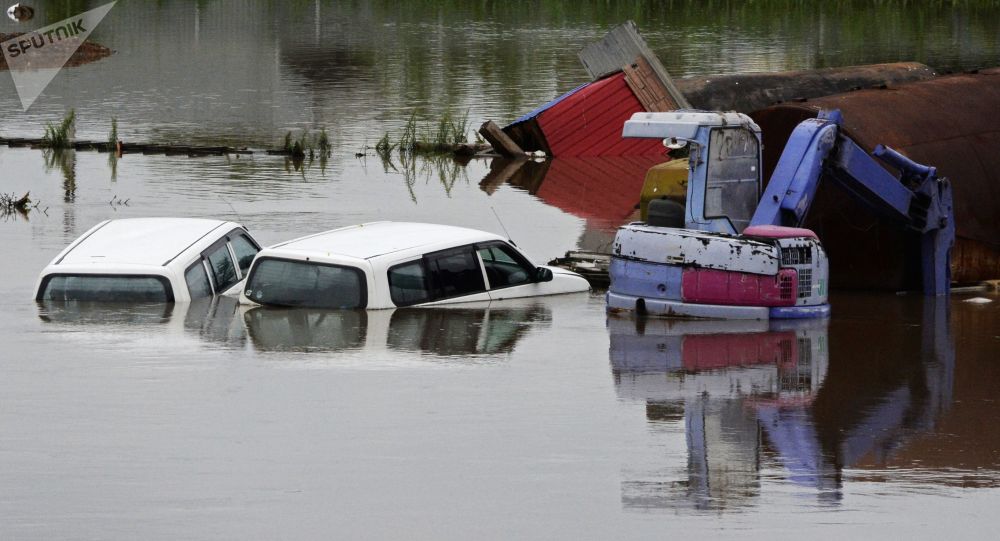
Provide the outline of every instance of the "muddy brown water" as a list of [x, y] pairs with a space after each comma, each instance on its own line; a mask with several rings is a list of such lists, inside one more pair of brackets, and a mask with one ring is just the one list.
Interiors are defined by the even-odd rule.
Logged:
[[[355, 150], [397, 126], [415, 103], [429, 118], [445, 101], [476, 119], [511, 117], [581, 81], [574, 51], [621, 13], [475, 12], [449, 5], [426, 13], [374, 3], [354, 11], [324, 3], [246, 4], [165, 2], [156, 13], [122, 3], [95, 34], [117, 54], [62, 74], [25, 115], [0, 76], [0, 134], [35, 136], [68, 105], [77, 108], [80, 137], [102, 138], [112, 113], [126, 137], [194, 138], [220, 145], [247, 133], [254, 144], [267, 144], [291, 128], [326, 126], [336, 139], [333, 157], [299, 167], [279, 157], [170, 157], [76, 152], [54, 159], [32, 149], [0, 147], [0, 192], [30, 193], [40, 207], [0, 223], [0, 539], [184, 538], [644, 538], [680, 535], [753, 538], [844, 537], [989, 538], [1000, 499], [1000, 404], [1000, 296], [984, 293], [963, 294], [935, 302], [916, 295], [837, 293], [830, 321], [797, 323], [670, 322], [607, 317], [600, 292], [449, 309], [354, 312], [242, 309], [228, 299], [174, 306], [41, 306], [31, 299], [37, 273], [63, 246], [105, 218], [166, 215], [223, 217], [240, 221], [265, 245], [322, 229], [381, 219], [435, 221], [502, 232], [495, 210], [512, 238], [537, 262], [576, 247], [600, 247], [630, 208], [567, 182], [479, 184], [489, 173], [489, 162], [422, 161], [385, 167], [374, 157], [354, 159]], [[824, 17], [799, 15], [773, 30], [767, 5], [732, 13], [753, 52], [672, 55], [667, 67], [683, 74], [760, 68], [797, 69], [859, 58], [848, 28], [866, 34], [865, 10], [847, 6], [837, 30]], [[924, 24], [899, 11], [889, 31], [911, 59], [956, 66], [992, 57], [998, 16], [975, 7], [943, 12], [923, 8]], [[687, 34], [698, 51], [717, 51], [718, 36], [730, 34], [714, 19], [685, 12], [670, 28], [654, 9], [638, 21], [657, 50], [680, 45]], [[824, 43], [836, 38], [841, 54], [797, 44], [820, 24]], [[885, 46], [861, 57], [867, 61], [897, 61], [898, 49]], [[920, 23], [936, 38], [914, 45], [909, 32]], [[964, 28], [970, 44], [956, 52], [948, 37]], [[186, 56], [168, 55], [161, 48], [175, 41]], [[975, 295], [995, 301], [984, 305], [962, 302]], [[489, 48], [498, 42], [510, 46], [499, 57]], [[534, 50], [511, 36], [533, 36]], [[33, 23], [50, 21], [43, 4]]]

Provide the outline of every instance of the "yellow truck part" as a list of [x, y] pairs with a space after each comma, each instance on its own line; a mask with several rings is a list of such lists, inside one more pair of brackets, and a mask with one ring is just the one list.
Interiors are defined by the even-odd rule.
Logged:
[[648, 220], [648, 202], [654, 199], [669, 199], [684, 205], [686, 200], [688, 173], [688, 159], [675, 159], [652, 167], [647, 171], [641, 191], [640, 202], [640, 219], [644, 222]]

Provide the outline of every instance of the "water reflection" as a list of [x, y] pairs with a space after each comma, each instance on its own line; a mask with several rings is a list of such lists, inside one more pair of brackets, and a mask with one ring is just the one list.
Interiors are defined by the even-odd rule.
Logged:
[[43, 151], [43, 156], [46, 173], [58, 168], [63, 176], [63, 199], [65, 203], [74, 203], [76, 200], [76, 151], [71, 149], [47, 149]]
[[[666, 474], [658, 468], [629, 472], [622, 484], [622, 503], [627, 508], [692, 508], [696, 510], [726, 510], [754, 504], [762, 493], [763, 479], [773, 476], [804, 489], [820, 502], [839, 502], [848, 470], [863, 468], [883, 470], [910, 442], [933, 432], [952, 404], [955, 357], [948, 319], [948, 301], [927, 301], [922, 307], [907, 303], [910, 315], [916, 307], [917, 322], [879, 325], [857, 320], [761, 322], [705, 322], [608, 318], [610, 356], [616, 389], [622, 399], [644, 401], [651, 430], [670, 433], [682, 429], [686, 437], [687, 465], [684, 472]], [[850, 314], [850, 302], [837, 304]], [[920, 468], [918, 457], [907, 467]]]
[[520, 160], [496, 159], [491, 163], [490, 170], [479, 183], [480, 189], [490, 195], [505, 183], [527, 192], [549, 205], [586, 220], [586, 225], [577, 247], [582, 250], [608, 251], [617, 227], [636, 216], [639, 197], [646, 173], [650, 167], [670, 160], [665, 156], [630, 156], [612, 157], [554, 158], [543, 160]]
[[248, 335], [256, 349], [264, 351], [333, 351], [360, 347], [364, 345], [367, 334], [368, 320], [366, 310], [332, 310], [259, 308], [248, 310], [243, 317]]
[[247, 340], [239, 317], [239, 306], [236, 299], [230, 297], [202, 298], [189, 303], [156, 303], [140, 304], [122, 303], [41, 301], [37, 303], [39, 317], [44, 323], [57, 325], [65, 332], [85, 331], [100, 337], [100, 331], [113, 333], [117, 332], [140, 336], [187, 336], [196, 338], [210, 345], [220, 345], [228, 347], [242, 347]]
[[550, 322], [551, 316], [549, 309], [542, 305], [533, 304], [517, 307], [491, 307], [475, 308], [449, 307], [367, 311], [332, 311], [301, 309], [256, 308], [248, 310], [244, 316], [247, 332], [255, 348], [262, 351], [333, 351], [363, 347], [366, 353], [376, 355], [381, 351], [413, 352], [444, 357], [460, 357], [511, 353], [520, 338], [532, 327]]
[[242, 348], [249, 342], [255, 350], [266, 352], [331, 352], [359, 350], [377, 357], [380, 352], [410, 352], [440, 357], [459, 358], [510, 354], [530, 329], [549, 326], [552, 311], [544, 305], [532, 303], [502, 303], [498, 306], [416, 308], [370, 311], [263, 308], [241, 307], [233, 297], [218, 297], [177, 304], [141, 304], [62, 302], [46, 301], [38, 303], [38, 316], [44, 323], [59, 325], [63, 331], [86, 331], [98, 335], [97, 331], [126, 332], [135, 335], [192, 336], [204, 345]]
[[67, 326], [114, 326], [160, 324], [170, 320], [174, 305], [161, 303], [131, 304], [118, 303], [42, 301], [38, 303], [38, 316], [42, 321]]

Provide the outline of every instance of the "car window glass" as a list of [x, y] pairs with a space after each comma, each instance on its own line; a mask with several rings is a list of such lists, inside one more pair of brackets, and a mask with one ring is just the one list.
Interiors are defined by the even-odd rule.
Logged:
[[261, 259], [257, 263], [245, 289], [245, 295], [254, 302], [279, 306], [295, 306], [321, 308], [365, 308], [367, 303], [367, 288], [363, 272], [357, 268], [342, 266], [273, 259]]
[[240, 269], [242, 275], [246, 276], [250, 266], [259, 249], [243, 235], [239, 235], [231, 238], [230, 240], [232, 247], [237, 259], [237, 265]]
[[404, 306], [426, 301], [430, 299], [430, 293], [427, 287], [426, 279], [422, 262], [418, 260], [412, 262], [399, 265], [388, 270], [388, 278], [391, 301], [398, 306]]
[[470, 247], [427, 256], [426, 263], [434, 298], [447, 298], [485, 291], [485, 284], [480, 266], [473, 250]]
[[205, 297], [212, 295], [212, 291], [204, 265], [200, 259], [199, 261], [188, 269], [185, 273], [185, 280], [192, 300]]
[[221, 294], [238, 281], [238, 277], [229, 251], [227, 245], [223, 243], [209, 253], [207, 257], [210, 266], [213, 272], [217, 292]]
[[518, 257], [508, 245], [496, 244], [479, 248], [478, 252], [483, 261], [491, 289], [529, 283], [534, 269]]
[[48, 280], [40, 300], [63, 301], [139, 302], [166, 302], [172, 300], [168, 287], [161, 278], [153, 276], [104, 276], [82, 275], [56, 275]]

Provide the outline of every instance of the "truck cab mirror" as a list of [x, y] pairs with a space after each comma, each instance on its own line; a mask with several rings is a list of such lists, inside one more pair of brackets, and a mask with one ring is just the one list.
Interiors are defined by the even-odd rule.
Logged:
[[535, 282], [547, 282], [553, 280], [553, 275], [552, 271], [548, 268], [544, 267], [537, 267], [535, 273]]

